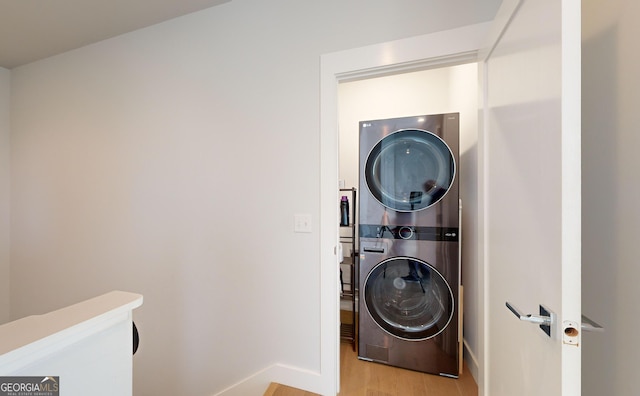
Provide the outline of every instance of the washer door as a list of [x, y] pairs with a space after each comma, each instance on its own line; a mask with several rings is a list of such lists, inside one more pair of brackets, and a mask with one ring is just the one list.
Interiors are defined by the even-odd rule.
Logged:
[[438, 136], [428, 131], [413, 129], [397, 131], [385, 137], [377, 143], [368, 155], [365, 165], [365, 178], [368, 188], [374, 197], [384, 206], [397, 211], [408, 212], [417, 211], [428, 208], [440, 200], [450, 188], [455, 176], [455, 160], [452, 152], [446, 143]]
[[424, 340], [435, 336], [444, 330], [452, 319], [454, 312], [453, 294], [447, 283], [440, 273], [430, 265], [423, 261], [407, 257], [393, 257], [380, 262], [367, 276], [364, 285], [365, 306], [373, 320], [385, 331], [400, 338], [408, 340]]

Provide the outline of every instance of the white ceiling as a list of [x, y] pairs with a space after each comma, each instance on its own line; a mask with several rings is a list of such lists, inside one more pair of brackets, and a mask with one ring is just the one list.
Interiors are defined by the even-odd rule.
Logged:
[[231, 0], [0, 0], [0, 66], [9, 69], [106, 39], [180, 16], [224, 3]]

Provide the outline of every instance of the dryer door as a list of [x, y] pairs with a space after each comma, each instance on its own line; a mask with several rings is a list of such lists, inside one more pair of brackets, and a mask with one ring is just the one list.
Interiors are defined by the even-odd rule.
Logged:
[[374, 197], [384, 206], [397, 211], [406, 212], [418, 211], [429, 207], [437, 202], [445, 195], [452, 185], [455, 175], [455, 162], [453, 154], [448, 145], [439, 137], [431, 132], [416, 129], [398, 130], [386, 136], [377, 143], [368, 155], [365, 165], [365, 178], [367, 186]]
[[427, 339], [435, 336], [444, 330], [450, 322], [454, 313], [454, 301], [452, 291], [443, 276], [433, 267], [424, 261], [407, 257], [392, 257], [381, 262], [371, 270], [364, 283], [364, 293], [365, 305], [371, 317], [383, 330], [402, 339], [415, 340]]

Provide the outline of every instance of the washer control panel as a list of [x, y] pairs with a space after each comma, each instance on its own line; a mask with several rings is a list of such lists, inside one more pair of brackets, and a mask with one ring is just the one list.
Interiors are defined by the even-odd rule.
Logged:
[[361, 238], [399, 239], [404, 240], [419, 240], [442, 241], [459, 241], [459, 232], [458, 228], [444, 227], [430, 227], [399, 225], [379, 225], [361, 224], [359, 228], [359, 234]]

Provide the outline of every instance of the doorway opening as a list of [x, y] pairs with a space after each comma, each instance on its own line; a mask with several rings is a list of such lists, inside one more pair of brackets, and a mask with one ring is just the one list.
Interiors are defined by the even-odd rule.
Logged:
[[[340, 84], [373, 78], [441, 68], [477, 62], [478, 50], [481, 46], [480, 38], [486, 37], [489, 24], [478, 24], [452, 30], [346, 51], [323, 55], [321, 59], [321, 135], [320, 139], [321, 155], [320, 215], [321, 273], [321, 372], [326, 381], [326, 393], [336, 393], [339, 389], [340, 355], [339, 318], [340, 300], [335, 286], [339, 283], [338, 256], [339, 234], [338, 230], [339, 208], [336, 204], [340, 198], [337, 182], [340, 178], [338, 166], [338, 93]], [[479, 323], [474, 325], [479, 330], [478, 344], [484, 343], [482, 310], [475, 313]], [[483, 307], [483, 280], [479, 278], [475, 306]], [[478, 384], [482, 386], [483, 366], [480, 362], [477, 376]], [[477, 269], [481, 274], [483, 269], [480, 262]], [[477, 99], [477, 91], [470, 95]], [[478, 351], [482, 351], [484, 346], [478, 345]], [[484, 356], [479, 356], [477, 361], [481, 362]]]
[[[467, 322], [471, 324], [477, 323], [477, 311], [473, 306], [474, 300], [469, 297], [478, 294], [477, 235], [472, 231], [476, 229], [477, 197], [475, 189], [477, 182], [477, 150], [478, 68], [476, 62], [457, 65], [405, 72], [338, 83], [338, 167], [339, 185], [346, 190], [359, 187], [359, 122], [365, 120], [376, 120], [425, 114], [460, 113], [460, 159], [458, 175], [461, 187], [460, 196], [464, 204], [463, 229], [470, 228], [464, 237], [468, 244], [462, 246], [463, 277], [462, 282], [466, 287], [468, 311]], [[342, 288], [348, 290], [355, 287], [355, 293], [341, 294], [340, 309], [342, 343], [351, 342], [351, 338], [343, 336], [345, 328], [349, 329], [354, 316], [351, 311], [358, 308], [359, 279], [350, 279], [359, 270], [351, 268], [352, 244], [345, 231], [352, 231], [343, 227], [339, 229], [344, 259], [340, 264]], [[466, 361], [476, 377], [479, 365], [474, 351], [478, 342], [478, 335], [474, 325], [470, 325], [467, 332]], [[357, 232], [359, 222], [357, 216], [354, 221], [356, 231], [355, 246], [356, 256], [359, 251]], [[367, 191], [357, 191], [358, 198]], [[350, 299], [355, 297], [355, 305]]]

